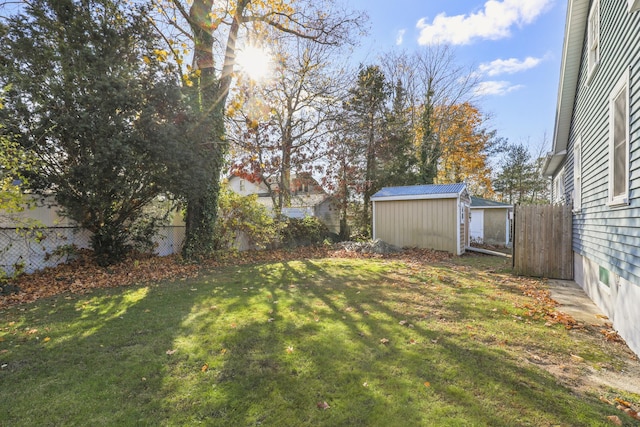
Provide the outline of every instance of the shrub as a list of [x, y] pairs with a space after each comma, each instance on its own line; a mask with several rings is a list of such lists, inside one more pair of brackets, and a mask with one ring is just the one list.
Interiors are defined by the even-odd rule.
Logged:
[[215, 246], [216, 250], [233, 249], [239, 249], [239, 238], [244, 237], [251, 246], [262, 249], [272, 243], [276, 235], [276, 229], [274, 221], [266, 207], [257, 202], [257, 195], [241, 196], [226, 188], [220, 192], [218, 217], [215, 230]]
[[280, 236], [282, 245], [286, 247], [293, 247], [313, 245], [323, 243], [325, 239], [329, 238], [331, 234], [326, 226], [316, 217], [308, 216], [302, 219], [294, 218], [286, 218], [280, 230]]

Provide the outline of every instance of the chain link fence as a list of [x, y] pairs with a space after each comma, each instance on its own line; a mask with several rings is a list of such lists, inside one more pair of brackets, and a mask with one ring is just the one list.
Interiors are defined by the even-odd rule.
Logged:
[[[68, 262], [74, 253], [75, 249], [84, 249], [89, 248], [91, 233], [87, 230], [76, 227], [42, 227], [29, 229], [25, 228], [0, 228], [0, 276], [3, 270], [8, 275], [21, 271], [31, 273], [49, 267]], [[185, 237], [185, 226], [162, 226], [154, 238], [154, 254], [161, 256], [166, 256], [180, 251]]]

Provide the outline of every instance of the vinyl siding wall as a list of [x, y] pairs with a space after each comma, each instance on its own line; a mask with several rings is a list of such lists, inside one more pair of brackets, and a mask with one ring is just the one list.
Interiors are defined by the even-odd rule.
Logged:
[[[621, 276], [640, 284], [640, 36], [640, 13], [628, 13], [628, 3], [623, 0], [601, 0], [600, 9], [601, 24], [600, 39], [600, 63], [587, 85], [588, 74], [587, 53], [584, 49], [565, 167], [565, 188], [567, 200], [571, 200], [573, 193], [573, 144], [581, 135], [582, 141], [582, 209], [576, 213], [574, 220], [574, 250]], [[628, 206], [613, 208], [608, 206], [609, 158], [609, 96], [627, 67], [630, 72], [629, 86], [630, 100], [630, 189]]]
[[[635, 351], [640, 351], [640, 325], [640, 314], [627, 313], [628, 303], [619, 298], [623, 295], [628, 298], [636, 294], [636, 303], [640, 303], [640, 12], [629, 13], [627, 0], [600, 0], [600, 62], [592, 77], [588, 75], [586, 40], [583, 46], [580, 74], [575, 101], [565, 167], [565, 194], [567, 202], [573, 200], [573, 187], [574, 143], [581, 139], [582, 149], [582, 208], [575, 213], [573, 224], [573, 247], [576, 254], [576, 280], [594, 300], [614, 321], [614, 325]], [[621, 207], [608, 207], [609, 159], [609, 101], [611, 93], [627, 68], [629, 70], [630, 118], [629, 153], [630, 165], [629, 204]], [[608, 269], [613, 282], [607, 287], [598, 282], [598, 268]]]
[[417, 247], [448, 251], [457, 254], [457, 234], [458, 220], [456, 199], [430, 199], [422, 200], [375, 201], [375, 237], [394, 245], [402, 247]]

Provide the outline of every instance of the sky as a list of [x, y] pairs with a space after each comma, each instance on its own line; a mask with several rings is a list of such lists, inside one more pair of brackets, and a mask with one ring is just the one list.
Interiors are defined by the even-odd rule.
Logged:
[[370, 34], [363, 39], [353, 59], [365, 64], [375, 63], [378, 54], [394, 49], [413, 51], [435, 41], [450, 45], [454, 50], [457, 61], [477, 72], [481, 83], [476, 89], [478, 95], [477, 104], [483, 112], [491, 116], [489, 126], [511, 142], [527, 144], [534, 155], [538, 153], [546, 137], [546, 151], [551, 148], [557, 99], [567, 0], [343, 0], [348, 7], [366, 11], [369, 16]]

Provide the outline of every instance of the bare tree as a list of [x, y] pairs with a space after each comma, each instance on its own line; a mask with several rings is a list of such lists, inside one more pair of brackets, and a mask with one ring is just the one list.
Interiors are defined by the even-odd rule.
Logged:
[[340, 50], [332, 46], [318, 44], [309, 40], [289, 38], [281, 41], [274, 54], [278, 59], [272, 80], [257, 85], [250, 82], [238, 90], [236, 105], [259, 105], [259, 107], [234, 109], [234, 116], [230, 118], [229, 135], [241, 153], [238, 166], [267, 184], [274, 198], [274, 205], [278, 211], [290, 205], [291, 191], [290, 185], [292, 173], [303, 172], [310, 173], [326, 155], [329, 140], [334, 128], [332, 124], [337, 117], [345, 88], [341, 72], [331, 66], [331, 60], [340, 54]]
[[415, 145], [420, 148], [418, 153], [421, 183], [433, 183], [437, 176], [437, 168], [445, 144], [455, 143], [445, 139], [446, 129], [450, 122], [449, 117], [454, 117], [453, 111], [457, 105], [473, 100], [473, 90], [477, 83], [477, 77], [471, 68], [460, 65], [456, 60], [455, 53], [448, 45], [432, 44], [425, 47], [411, 54], [404, 52], [391, 52], [380, 58], [383, 68], [390, 81], [400, 81], [405, 89], [408, 106], [408, 119], [415, 130]]
[[[170, 54], [183, 66], [183, 81], [192, 88], [191, 92], [199, 119], [191, 135], [200, 142], [201, 155], [209, 160], [209, 177], [206, 188], [187, 195], [186, 238], [183, 255], [189, 258], [199, 257], [212, 252], [220, 179], [228, 146], [225, 134], [225, 106], [232, 84], [238, 43], [250, 35], [255, 38], [268, 37], [271, 30], [327, 45], [337, 45], [352, 42], [353, 29], [359, 27], [364, 15], [347, 11], [332, 0], [302, 0], [298, 1], [272, 0], [267, 1], [239, 0], [220, 1], [212, 0], [155, 0], [164, 22], [157, 21], [158, 30], [165, 35]], [[193, 53], [193, 62], [188, 67], [185, 63], [185, 50]]]

